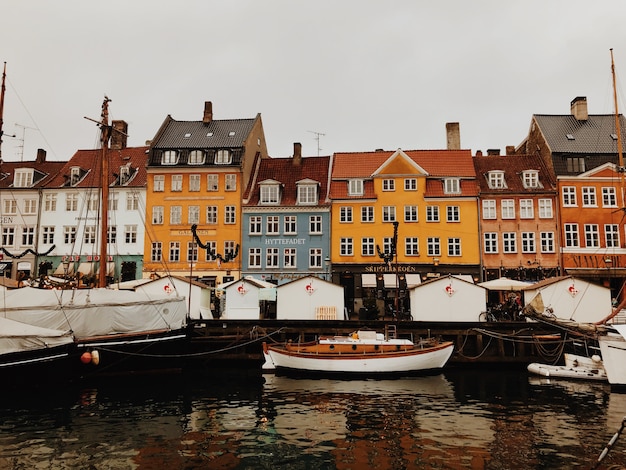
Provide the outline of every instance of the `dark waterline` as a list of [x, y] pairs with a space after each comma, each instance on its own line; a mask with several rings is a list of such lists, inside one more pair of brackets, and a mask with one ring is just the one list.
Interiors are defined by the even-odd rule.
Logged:
[[[613, 392], [607, 384], [591, 382], [551, 381], [530, 376], [523, 370], [497, 370], [452, 368], [441, 374], [384, 380], [294, 379], [251, 371], [206, 373], [202, 377], [166, 376], [143, 378], [123, 378], [60, 389], [1, 393], [0, 407], [0, 469], [59, 469], [68, 468], [117, 469], [364, 469], [532, 469], [591, 468], [626, 414], [626, 394]], [[622, 436], [603, 463], [605, 467], [626, 463], [626, 436]]]

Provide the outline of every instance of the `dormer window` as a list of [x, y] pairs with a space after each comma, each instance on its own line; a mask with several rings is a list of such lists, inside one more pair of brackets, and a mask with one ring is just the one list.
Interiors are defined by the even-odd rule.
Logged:
[[81, 171], [80, 167], [72, 167], [70, 170], [70, 184], [71, 186], [75, 186], [80, 181], [81, 175]]
[[279, 189], [280, 187], [278, 183], [271, 183], [267, 184], [261, 184], [260, 189], [260, 204], [269, 205], [275, 204], [279, 204], [280, 200], [280, 193]]
[[496, 171], [490, 171], [487, 175], [488, 185], [490, 189], [506, 189], [506, 185], [503, 171], [498, 170]]
[[128, 166], [122, 166], [121, 168], [120, 166], [119, 182], [120, 186], [125, 184], [129, 181], [131, 172], [130, 171], [130, 167]]
[[200, 150], [194, 150], [190, 152], [188, 162], [189, 165], [200, 165], [204, 164], [205, 160], [205, 155], [204, 151]]
[[535, 189], [540, 187], [539, 178], [539, 174], [537, 170], [527, 170], [522, 172], [522, 179], [524, 188], [529, 189]]
[[174, 165], [178, 163], [178, 152], [175, 150], [168, 150], [163, 152], [162, 157], [161, 163], [164, 165]]
[[14, 182], [13, 186], [15, 187], [24, 188], [31, 187], [33, 183], [33, 178], [34, 170], [29, 168], [27, 169], [19, 169], [15, 170]]
[[458, 178], [445, 178], [444, 181], [444, 193], [447, 194], [459, 194], [461, 193], [460, 186], [460, 179]]
[[298, 183], [297, 186], [297, 204], [302, 205], [312, 205], [317, 204], [318, 200], [317, 190], [318, 186], [316, 183]]
[[215, 160], [215, 164], [231, 164], [232, 162], [232, 156], [229, 150], [218, 150], [216, 156]]
[[362, 196], [364, 193], [364, 187], [363, 180], [361, 179], [353, 179], [348, 181], [348, 195], [353, 196]]

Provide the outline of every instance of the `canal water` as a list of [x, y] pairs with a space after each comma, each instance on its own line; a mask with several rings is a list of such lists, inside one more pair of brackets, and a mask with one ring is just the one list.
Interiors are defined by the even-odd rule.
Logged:
[[[236, 372], [208, 371], [202, 376], [157, 376], [146, 378], [120, 378], [68, 387], [0, 392], [0, 469], [366, 469], [590, 469], [626, 417], [626, 394], [611, 391], [607, 384], [533, 378], [523, 370], [451, 368], [440, 374], [383, 380], [295, 379], [248, 370]], [[602, 469], [626, 464], [626, 434], [621, 436], [602, 463]]]

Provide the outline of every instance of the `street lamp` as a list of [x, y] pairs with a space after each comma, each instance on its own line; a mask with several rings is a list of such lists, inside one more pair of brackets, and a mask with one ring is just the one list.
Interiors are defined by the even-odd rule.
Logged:
[[326, 280], [329, 281], [331, 280], [330, 273], [330, 267], [331, 261], [328, 255], [326, 257], [324, 261], [326, 269]]

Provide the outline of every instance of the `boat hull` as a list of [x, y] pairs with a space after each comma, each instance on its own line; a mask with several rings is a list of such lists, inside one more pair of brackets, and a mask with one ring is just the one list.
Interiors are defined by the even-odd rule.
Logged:
[[612, 386], [622, 387], [626, 387], [626, 339], [622, 335], [626, 334], [626, 325], [620, 325], [620, 334], [616, 334], [610, 333], [606, 335], [599, 336], [598, 340], [602, 356], [604, 366], [609, 382]]

